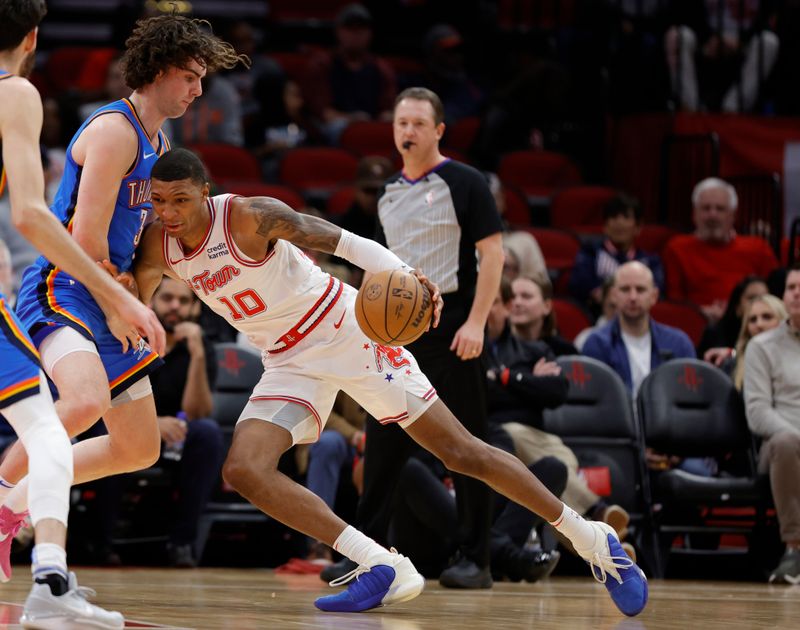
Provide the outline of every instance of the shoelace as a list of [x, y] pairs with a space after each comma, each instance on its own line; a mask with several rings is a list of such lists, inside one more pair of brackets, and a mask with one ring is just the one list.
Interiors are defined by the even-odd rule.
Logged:
[[[370, 571], [370, 567], [363, 565], [359, 565], [354, 569], [342, 576], [329, 582], [329, 586], [334, 587], [344, 585], [354, 578], [358, 579], [361, 575]], [[391, 554], [398, 555], [398, 551], [393, 546], [389, 550]]]
[[[590, 564], [594, 579], [600, 583], [605, 584], [609, 573], [621, 584], [623, 581], [621, 577], [616, 577], [614, 573], [610, 573], [610, 569], [624, 569], [632, 567], [634, 563], [628, 556], [602, 556], [596, 552], [592, 557]], [[595, 567], [599, 569], [600, 575], [595, 571]], [[618, 571], [614, 572], [618, 575]]]
[[342, 576], [329, 582], [329, 586], [334, 587], [343, 585], [355, 578], [356, 580], [363, 574], [371, 571], [370, 567], [363, 565], [359, 565], [354, 569]]

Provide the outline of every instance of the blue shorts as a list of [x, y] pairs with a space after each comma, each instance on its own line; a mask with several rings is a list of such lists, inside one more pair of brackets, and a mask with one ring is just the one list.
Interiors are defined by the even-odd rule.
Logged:
[[112, 398], [123, 392], [133, 384], [163, 364], [163, 360], [143, 342], [123, 354], [121, 345], [108, 328], [104, 314], [86, 288], [79, 282], [58, 268], [36, 264], [25, 269], [16, 306], [17, 315], [37, 348], [45, 337], [62, 326], [69, 326], [94, 343], [106, 371]]
[[39, 393], [40, 372], [41, 368], [38, 353], [33, 343], [15, 314], [8, 307], [1, 293], [0, 295], [0, 408], [4, 408], [21, 400]]

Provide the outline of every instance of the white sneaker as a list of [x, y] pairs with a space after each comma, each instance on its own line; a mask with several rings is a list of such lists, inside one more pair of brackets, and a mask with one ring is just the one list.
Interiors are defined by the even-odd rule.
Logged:
[[105, 610], [88, 602], [86, 597], [92, 597], [97, 593], [92, 589], [78, 586], [75, 574], [70, 572], [68, 581], [69, 589], [66, 593], [60, 596], [53, 595], [48, 584], [34, 583], [30, 593], [26, 600], [20, 622], [23, 628], [39, 630], [66, 630], [72, 628], [99, 628], [107, 630], [120, 630], [124, 628], [124, 616], [118, 612]]

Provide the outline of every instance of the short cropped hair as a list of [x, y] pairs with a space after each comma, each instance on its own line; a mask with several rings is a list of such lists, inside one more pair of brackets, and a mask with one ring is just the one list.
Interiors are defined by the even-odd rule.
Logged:
[[719, 188], [724, 190], [728, 193], [729, 199], [729, 206], [735, 211], [738, 206], [738, 196], [734, 187], [727, 182], [719, 178], [714, 177], [710, 177], [700, 181], [694, 188], [691, 197], [693, 206], [697, 206], [701, 194], [707, 190]]
[[394, 109], [396, 109], [398, 104], [405, 99], [409, 99], [429, 102], [432, 106], [434, 114], [434, 121], [437, 126], [444, 121], [444, 107], [441, 100], [437, 94], [431, 90], [423, 87], [411, 87], [404, 90], [395, 98]]
[[152, 169], [151, 174], [152, 179], [169, 182], [187, 179], [200, 186], [206, 184], [208, 180], [207, 172], [200, 158], [190, 150], [183, 148], [177, 148], [167, 152], [158, 159]]
[[0, 0], [0, 47], [0, 51], [6, 51], [15, 49], [31, 31], [37, 27], [47, 12], [45, 0]]
[[606, 204], [603, 210], [603, 217], [604, 221], [622, 215], [628, 216], [632, 215], [637, 224], [641, 222], [643, 216], [642, 207], [638, 199], [625, 193], [618, 193]]
[[126, 85], [134, 90], [153, 83], [158, 75], [171, 67], [186, 68], [193, 59], [209, 72], [222, 68], [231, 69], [240, 61], [248, 67], [251, 63], [247, 56], [237, 54], [232, 46], [212, 34], [210, 25], [207, 21], [169, 14], [139, 20], [125, 45], [126, 49], [121, 60], [122, 69]]

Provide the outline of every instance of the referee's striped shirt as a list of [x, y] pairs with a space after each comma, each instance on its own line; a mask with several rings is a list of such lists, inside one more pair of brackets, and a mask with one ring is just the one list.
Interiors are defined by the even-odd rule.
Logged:
[[502, 231], [502, 222], [484, 176], [478, 170], [459, 162], [447, 159], [416, 180], [409, 180], [402, 173], [391, 177], [385, 185], [378, 202], [378, 225], [376, 240], [385, 245], [406, 263], [422, 271], [438, 285], [442, 294], [458, 293], [464, 304], [471, 303], [477, 278], [477, 259], [475, 243], [491, 235]]

